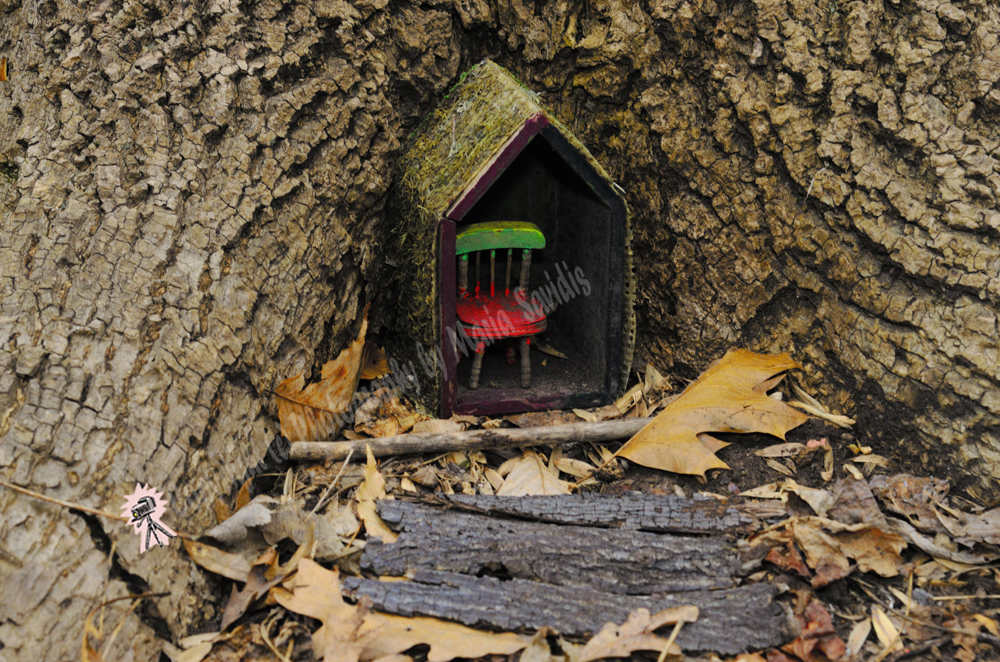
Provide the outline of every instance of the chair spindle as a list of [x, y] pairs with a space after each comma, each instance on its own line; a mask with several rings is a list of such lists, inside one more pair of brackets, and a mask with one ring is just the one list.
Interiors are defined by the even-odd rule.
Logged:
[[508, 248], [507, 253], [507, 264], [506, 268], [505, 289], [505, 296], [509, 296], [510, 292], [510, 278], [511, 274], [512, 254], [513, 250]]
[[531, 252], [528, 248], [522, 251], [521, 271], [519, 288], [524, 292], [527, 290], [530, 271], [531, 257]]
[[458, 285], [459, 289], [459, 298], [461, 299], [467, 297], [468, 283], [468, 273], [469, 267], [467, 254], [460, 255], [459, 270], [459, 281]]
[[495, 257], [496, 251], [491, 249], [490, 254], [490, 296], [495, 298]]

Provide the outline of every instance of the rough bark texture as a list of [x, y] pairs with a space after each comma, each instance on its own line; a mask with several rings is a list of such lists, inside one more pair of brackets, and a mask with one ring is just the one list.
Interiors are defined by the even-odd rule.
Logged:
[[401, 534], [396, 542], [384, 545], [376, 541], [368, 541], [361, 559], [361, 567], [375, 576], [403, 576], [412, 569], [439, 570], [478, 576], [482, 574], [532, 580], [564, 586], [590, 587], [602, 592], [641, 595], [734, 587], [743, 563], [733, 538], [719, 536], [684, 537], [631, 530], [607, 530], [581, 521], [578, 527], [498, 518], [438, 509], [427, 505], [383, 500], [379, 505], [379, 514]]
[[641, 606], [653, 613], [672, 607], [695, 604], [700, 611], [698, 620], [682, 629], [677, 641], [686, 651], [700, 650], [732, 655], [751, 649], [767, 648], [793, 639], [796, 631], [790, 615], [774, 598], [781, 590], [769, 584], [757, 584], [728, 590], [691, 592], [654, 596], [631, 596], [603, 593], [592, 589], [558, 586], [516, 579], [501, 581], [491, 577], [476, 578], [454, 573], [418, 570], [411, 581], [384, 582], [348, 576], [343, 582], [344, 592], [355, 598], [366, 595], [372, 598], [375, 609], [404, 616], [423, 615], [445, 618], [471, 626], [505, 631], [520, 630], [533, 631], [546, 625], [565, 635], [579, 637], [595, 633], [607, 622], [623, 623], [630, 613]]
[[[995, 494], [1000, 471], [1000, 365], [996, 338], [1000, 305], [999, 121], [1000, 18], [990, 2], [859, 0], [588, 0], [535, 3], [518, 0], [435, 0], [417, 5], [335, 1], [0, 0], [0, 53], [11, 61], [11, 79], [0, 87], [0, 472], [4, 478], [60, 498], [115, 510], [139, 480], [165, 491], [171, 501], [167, 523], [196, 532], [209, 525], [211, 501], [262, 456], [274, 429], [271, 390], [280, 378], [313, 369], [342, 348], [364, 302], [381, 292], [390, 227], [383, 205], [399, 143], [468, 65], [487, 55], [514, 72], [567, 122], [626, 190], [634, 216], [641, 353], [666, 371], [689, 377], [731, 345], [793, 353], [806, 367], [806, 382], [828, 406], [859, 417], [861, 433], [971, 476], [983, 494]], [[3, 490], [0, 494], [0, 655], [32, 661], [71, 658], [85, 613], [106, 593], [113, 597], [143, 585], [173, 593], [124, 627], [114, 659], [150, 659], [156, 647], [153, 629], [175, 638], [213, 613], [201, 610], [202, 577], [174, 546], [138, 556], [136, 539], [120, 524], [82, 518]], [[108, 537], [118, 544], [115, 565], [105, 558]], [[375, 322], [388, 320], [391, 306], [375, 306]]]
[[[760, 522], [741, 505], [724, 504], [711, 497], [697, 496], [690, 498], [671, 495], [612, 495], [590, 494], [559, 496], [498, 497], [485, 495], [467, 495], [457, 494], [443, 497], [446, 504], [458, 504], [472, 511], [497, 516], [514, 517], [553, 523], [661, 532], [688, 533], [752, 533], [760, 528]], [[385, 512], [382, 516], [390, 526], [402, 521], [407, 506], [400, 502], [386, 502], [381, 506]]]

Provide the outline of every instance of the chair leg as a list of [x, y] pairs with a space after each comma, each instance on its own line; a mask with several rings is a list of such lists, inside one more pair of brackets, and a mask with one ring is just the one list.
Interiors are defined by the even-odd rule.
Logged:
[[520, 340], [521, 376], [521, 384], [522, 388], [526, 389], [531, 387], [530, 360], [530, 353], [529, 338], [525, 337]]
[[481, 372], [483, 357], [485, 350], [485, 344], [481, 342], [477, 344], [472, 366], [470, 381], [470, 389], [473, 390], [477, 389]]

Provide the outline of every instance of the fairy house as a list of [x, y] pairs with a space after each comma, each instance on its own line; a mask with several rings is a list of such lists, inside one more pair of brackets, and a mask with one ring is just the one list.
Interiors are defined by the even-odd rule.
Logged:
[[[534, 95], [497, 64], [486, 60], [465, 73], [434, 113], [411, 135], [404, 148], [392, 208], [397, 221], [400, 327], [402, 337], [393, 352], [419, 384], [418, 398], [445, 418], [456, 413], [490, 414], [610, 404], [625, 388], [634, 346], [634, 280], [630, 247], [629, 212], [622, 192], [584, 146]], [[517, 338], [476, 336], [455, 312], [475, 297], [492, 295], [508, 297], [507, 310], [528, 311], [533, 325], [506, 323]], [[500, 235], [527, 235], [523, 228], [532, 228], [528, 244], [509, 247]], [[522, 268], [527, 279], [523, 290], [518, 281]], [[478, 353], [477, 381], [472, 376]], [[463, 277], [469, 289], [459, 291]], [[473, 232], [488, 227], [498, 232]]]

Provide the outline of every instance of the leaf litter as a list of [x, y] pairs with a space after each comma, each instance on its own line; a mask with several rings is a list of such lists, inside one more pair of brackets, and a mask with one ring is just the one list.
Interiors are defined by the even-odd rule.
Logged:
[[[340, 482], [324, 515], [342, 522], [335, 532], [343, 551], [326, 562], [357, 573], [356, 558], [367, 537], [389, 540], [396, 534], [378, 519], [376, 502], [396, 494], [470, 493], [541, 494], [566, 493], [591, 486], [603, 490], [631, 479], [622, 459], [703, 479], [708, 471], [728, 468], [715, 454], [729, 445], [711, 433], [756, 432], [782, 438], [808, 418], [800, 408], [834, 426], [855, 423], [831, 413], [793, 384], [796, 401], [788, 404], [768, 394], [796, 364], [788, 355], [758, 355], [734, 349], [678, 395], [670, 394], [670, 382], [649, 365], [636, 385], [613, 406], [569, 412], [539, 412], [490, 420], [461, 415], [445, 421], [429, 417], [403, 398], [381, 392], [359, 402], [368, 407], [348, 433], [360, 439], [403, 428], [448, 434], [472, 427], [532, 426], [574, 421], [596, 421], [660, 413], [653, 423], [616, 452], [597, 445], [566, 446], [509, 451], [449, 453], [433, 458], [393, 458], [380, 465], [369, 455], [363, 467], [331, 463], [300, 468], [298, 488], [283, 508], [305, 512], [305, 502], [333, 488], [333, 474]], [[963, 588], [961, 575], [985, 572], [985, 564], [996, 557], [996, 511], [966, 512], [947, 503], [947, 482], [884, 474], [885, 461], [855, 461], [876, 455], [870, 448], [844, 443], [855, 458], [841, 470], [862, 480], [836, 480], [828, 490], [801, 484], [790, 478], [751, 490], [728, 490], [743, 500], [770, 499], [787, 513], [750, 541], [767, 548], [763, 569], [744, 581], [767, 581], [776, 575], [791, 583], [802, 635], [779, 649], [744, 654], [732, 660], [809, 661], [882, 654], [886, 647], [872, 634], [876, 606], [897, 626], [906, 622], [872, 593], [861, 614], [835, 614], [847, 625], [834, 627], [830, 612], [813, 590], [859, 577], [905, 577], [932, 591]], [[263, 540], [267, 548], [252, 547], [259, 558], [234, 552], [269, 525], [258, 505], [264, 504], [274, 521], [280, 505], [250, 498], [245, 483], [232, 514], [218, 508], [223, 523], [230, 519], [228, 542], [208, 537], [185, 547], [199, 565], [240, 583], [227, 606], [228, 647], [241, 638], [248, 612], [274, 602], [327, 616], [316, 632], [272, 611], [268, 621], [279, 626], [279, 639], [293, 659], [299, 650], [331, 651], [335, 659], [413, 659], [401, 654], [422, 643], [425, 659], [482, 656], [468, 641], [523, 650], [521, 659], [578, 662], [587, 646], [614, 645], [622, 657], [639, 648], [628, 648], [648, 635], [665, 644], [668, 638], [633, 626], [650, 614], [633, 613], [623, 625], [608, 624], [602, 632], [617, 632], [616, 637], [573, 643], [544, 628], [532, 638], [514, 634], [505, 639], [434, 619], [415, 619], [376, 613], [362, 601], [353, 605], [344, 602], [328, 572], [309, 559], [317, 544], [291, 546], [300, 555], [281, 577], [274, 576], [275, 565], [253, 562], [294, 541], [290, 523]], [[938, 602], [923, 588], [916, 589], [932, 606], [915, 605], [927, 619], [956, 626], [953, 635], [911, 625], [897, 630], [905, 646], [941, 640], [961, 651], [982, 653], [984, 644], [969, 632], [996, 627], [995, 612], [968, 613], [964, 602]], [[792, 441], [756, 451], [763, 460], [774, 460], [794, 476], [815, 457], [823, 457], [823, 482], [834, 478], [834, 444], [823, 438], [801, 443]], [[363, 339], [365, 331], [337, 361], [360, 367], [349, 388], [322, 387], [340, 393], [335, 409], [346, 411], [353, 405], [353, 387], [372, 358], [352, 355]], [[445, 629], [462, 627], [461, 644], [450, 650]], [[298, 421], [289, 429], [308, 428], [313, 436], [322, 427]], [[256, 626], [252, 642], [269, 641]], [[686, 492], [676, 483], [665, 492]], [[308, 422], [323, 415], [313, 412], [304, 417]], [[880, 618], [878, 628], [890, 632]]]

